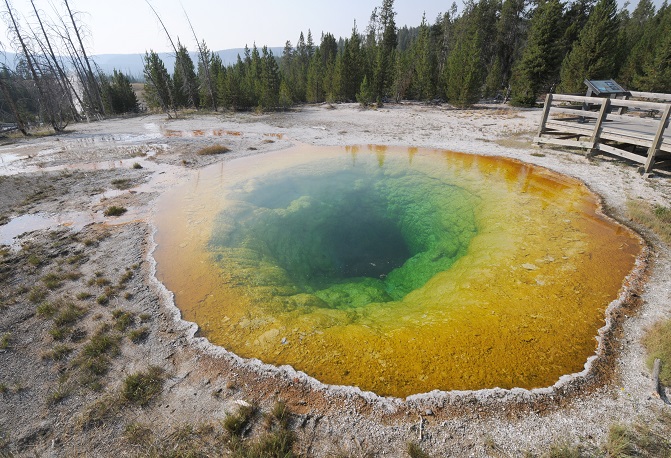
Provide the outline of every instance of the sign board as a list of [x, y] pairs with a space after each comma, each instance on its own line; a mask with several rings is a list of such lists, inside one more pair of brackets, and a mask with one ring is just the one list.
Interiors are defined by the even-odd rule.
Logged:
[[587, 96], [596, 95], [608, 96], [613, 95], [630, 95], [630, 93], [619, 85], [618, 83], [611, 79], [607, 80], [585, 80], [584, 83], [588, 86]]

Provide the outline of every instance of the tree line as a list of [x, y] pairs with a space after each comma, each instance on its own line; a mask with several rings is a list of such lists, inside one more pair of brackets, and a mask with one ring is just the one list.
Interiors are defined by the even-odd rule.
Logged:
[[[541, 94], [551, 91], [574, 93], [584, 92], [583, 79], [615, 78], [629, 89], [653, 92], [671, 92], [671, 8], [665, 3], [657, 10], [650, 0], [641, 0], [631, 12], [626, 7], [618, 10], [616, 0], [468, 0], [459, 13], [455, 5], [430, 23], [425, 16], [418, 27], [396, 27], [393, 0], [385, 0], [372, 11], [368, 24], [360, 31], [355, 21], [350, 37], [336, 39], [331, 33], [322, 33], [317, 44], [310, 30], [300, 33], [295, 45], [287, 41], [279, 57], [266, 47], [246, 47], [235, 63], [225, 65], [192, 30], [197, 49], [195, 62], [180, 40], [174, 42], [164, 27], [176, 57], [174, 68], [168, 70], [155, 51], [146, 52], [144, 59], [145, 98], [148, 106], [169, 114], [183, 108], [204, 109], [261, 110], [285, 109], [299, 103], [358, 102], [365, 105], [404, 100], [445, 101], [457, 107], [467, 107], [483, 99], [509, 100], [517, 106], [533, 106]], [[61, 132], [69, 122], [137, 111], [139, 103], [127, 75], [116, 71], [110, 76], [101, 72], [85, 51], [82, 22], [66, 0], [50, 16], [33, 5], [32, 21], [21, 20], [9, 0], [4, 0], [4, 19], [11, 33], [11, 41], [20, 58], [15, 68], [0, 65], [0, 120], [14, 122], [24, 133], [27, 125], [44, 123]]]
[[319, 44], [315, 43], [311, 31], [301, 33], [295, 46], [288, 40], [281, 56], [275, 56], [266, 47], [246, 49], [233, 65], [224, 65], [214, 53], [199, 51], [199, 63], [194, 65], [185, 47], [180, 44], [173, 74], [169, 73], [155, 52], [149, 51], [145, 57], [146, 94], [149, 105], [168, 112], [177, 108], [222, 107], [235, 110], [282, 109], [301, 103], [357, 101], [364, 105], [392, 100], [446, 101], [458, 107], [467, 107], [485, 98], [509, 100], [518, 106], [533, 106], [540, 94], [552, 91], [584, 93], [583, 79], [616, 78], [629, 89], [653, 92], [671, 92], [671, 9], [665, 3], [657, 10], [650, 0], [641, 0], [631, 13], [627, 7], [618, 10], [616, 0], [577, 0], [566, 3], [556, 0], [468, 0], [459, 14], [455, 5], [431, 24], [423, 17], [420, 26], [396, 28], [393, 0], [383, 0], [382, 5], [374, 9], [366, 29], [359, 31], [355, 22], [350, 37], [337, 40], [331, 33], [323, 33]]
[[78, 18], [78, 13], [72, 10], [68, 0], [62, 0], [60, 9], [54, 8], [54, 14], [49, 15], [36, 7], [34, 0], [29, 1], [32, 8], [31, 21], [27, 20], [13, 8], [10, 0], [3, 0], [3, 17], [8, 27], [12, 47], [17, 50], [18, 62], [14, 69], [5, 64], [0, 65], [0, 120], [13, 123], [25, 136], [30, 125], [47, 124], [57, 132], [62, 132], [70, 122], [103, 118], [108, 115], [131, 112], [140, 109], [128, 76], [116, 71], [110, 76], [100, 71], [87, 53], [84, 43], [84, 25]]

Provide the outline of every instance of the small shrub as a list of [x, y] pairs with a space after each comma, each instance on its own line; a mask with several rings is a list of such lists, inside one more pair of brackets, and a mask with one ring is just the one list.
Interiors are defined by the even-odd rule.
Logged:
[[109, 217], [110, 216], [120, 216], [127, 212], [127, 210], [125, 207], [117, 206], [110, 206], [104, 211], [104, 215]]
[[147, 406], [154, 398], [160, 394], [163, 388], [164, 378], [162, 369], [152, 365], [146, 372], [141, 372], [128, 376], [124, 381], [122, 392], [122, 397], [129, 403], [141, 406]]
[[151, 314], [147, 313], [143, 313], [139, 315], [139, 318], [142, 323], [152, 320], [150, 319], [152, 318]]
[[227, 153], [231, 151], [228, 147], [221, 145], [214, 145], [206, 147], [205, 147], [201, 149], [197, 152], [197, 154], [202, 156], [207, 155], [215, 155]]
[[132, 168], [135, 169], [141, 169], [143, 168], [142, 165], [137, 162], [135, 162], [134, 164], [133, 162]]
[[96, 298], [96, 302], [100, 305], [107, 305], [109, 302], [109, 298], [107, 295], [103, 294], [104, 295], [101, 295]]
[[566, 442], [559, 442], [561, 443], [552, 444], [547, 452], [542, 455], [542, 458], [580, 458], [583, 456], [580, 450], [579, 446], [570, 444]]
[[76, 296], [77, 299], [82, 301], [90, 299], [92, 296], [89, 292], [83, 291], [81, 292], [79, 292]]

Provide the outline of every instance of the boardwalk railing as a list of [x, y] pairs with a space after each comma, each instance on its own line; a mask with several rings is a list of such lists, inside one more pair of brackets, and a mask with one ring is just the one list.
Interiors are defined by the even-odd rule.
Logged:
[[[655, 166], [659, 168], [671, 165], [671, 130], [669, 126], [671, 103], [665, 103], [555, 94], [547, 94], [539, 130], [533, 143], [545, 143], [587, 149], [588, 155], [607, 154], [624, 158], [641, 164], [643, 173], [648, 175]], [[671, 94], [632, 93], [632, 96], [671, 101]]]

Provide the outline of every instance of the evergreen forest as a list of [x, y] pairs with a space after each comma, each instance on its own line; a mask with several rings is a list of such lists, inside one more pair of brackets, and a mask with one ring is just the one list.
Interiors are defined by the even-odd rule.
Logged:
[[[585, 93], [584, 80], [613, 78], [630, 90], [671, 93], [671, 10], [666, 2], [658, 8], [649, 0], [618, 8], [616, 0], [468, 0], [459, 11], [456, 5], [432, 20], [422, 17], [418, 27], [396, 26], [394, 0], [382, 0], [363, 28], [354, 22], [350, 36], [342, 38], [323, 31], [317, 40], [310, 31], [300, 33], [295, 44], [287, 40], [281, 55], [275, 55], [266, 47], [246, 47], [235, 63], [226, 65], [191, 29], [197, 46], [195, 59], [179, 38], [175, 43], [166, 29], [176, 57], [174, 68], [168, 69], [153, 49], [144, 54], [144, 96], [148, 108], [171, 114], [180, 109], [282, 110], [301, 103], [358, 102], [363, 106], [410, 100], [433, 103], [446, 102], [461, 109], [480, 101], [508, 101], [515, 106], [534, 106], [541, 95], [548, 92]], [[88, 57], [79, 37], [80, 22], [69, 10], [47, 28], [24, 30], [15, 18], [9, 0], [4, 0], [5, 12], [16, 38], [13, 43], [21, 57], [16, 69], [0, 68], [0, 120], [18, 123], [44, 122], [61, 131], [69, 121], [138, 111], [139, 106], [128, 76], [116, 71], [111, 75], [103, 74]], [[55, 36], [47, 30], [60, 30]]]

